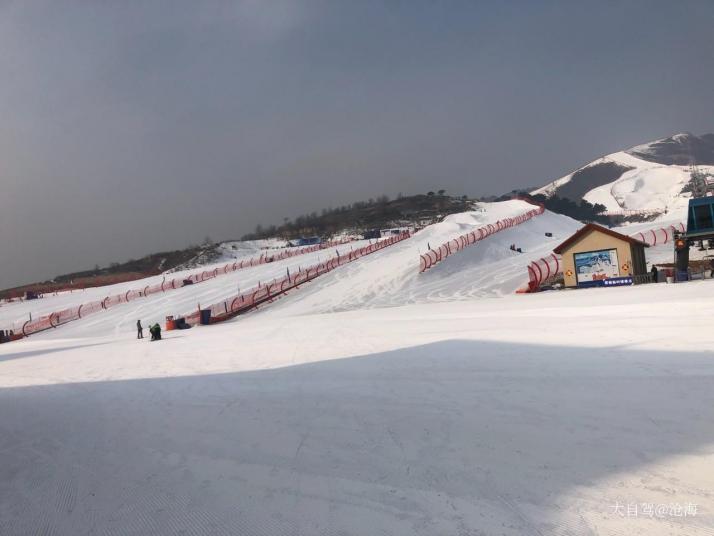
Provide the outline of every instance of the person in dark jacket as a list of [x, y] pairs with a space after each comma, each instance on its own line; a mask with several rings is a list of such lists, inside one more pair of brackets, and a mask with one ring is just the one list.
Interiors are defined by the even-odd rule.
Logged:
[[652, 277], [653, 282], [656, 283], [658, 282], [658, 270], [656, 266], [657, 265], [652, 265], [651, 271]]
[[140, 320], [137, 320], [136, 326], [137, 328], [137, 339], [143, 339], [143, 327]]
[[158, 323], [157, 323], [150, 327], [151, 339], [151, 341], [160, 340], [161, 340], [161, 329]]

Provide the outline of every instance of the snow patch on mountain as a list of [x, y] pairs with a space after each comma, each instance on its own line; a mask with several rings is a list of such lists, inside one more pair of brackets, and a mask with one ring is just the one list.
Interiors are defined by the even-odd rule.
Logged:
[[[665, 213], [670, 211], [685, 212], [690, 194], [681, 192], [688, 183], [690, 178], [689, 168], [679, 166], [669, 166], [654, 164], [640, 159], [640, 164], [633, 169], [624, 173], [612, 183], [598, 187], [585, 194], [584, 199], [591, 203], [599, 203], [604, 205], [608, 211], [629, 210], [655, 210]], [[615, 153], [614, 158], [622, 156], [627, 158], [631, 165], [636, 158], [624, 153]]]
[[[667, 219], [672, 216], [685, 218], [688, 200], [692, 195], [683, 191], [689, 182], [692, 168], [688, 165], [668, 163], [685, 161], [687, 148], [691, 147], [691, 163], [710, 162], [705, 146], [709, 143], [711, 135], [697, 137], [690, 134], [679, 134], [672, 137], [636, 146], [625, 151], [616, 152], [602, 157], [573, 172], [531, 192], [532, 195], [561, 195], [567, 197], [565, 190], [577, 190], [571, 183], [583, 175], [585, 171], [609, 165], [614, 169], [622, 169], [621, 175], [613, 180], [596, 186], [582, 194], [581, 198], [593, 204], [598, 203], [604, 205], [607, 211], [654, 211], [661, 214], [660, 218]], [[714, 165], [698, 165], [701, 172], [714, 174]]]

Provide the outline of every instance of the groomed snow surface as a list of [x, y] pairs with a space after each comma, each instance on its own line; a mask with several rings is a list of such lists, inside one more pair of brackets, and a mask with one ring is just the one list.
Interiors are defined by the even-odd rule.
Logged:
[[[216, 296], [240, 284], [240, 273], [162, 295], [163, 302], [133, 302], [22, 341], [0, 346], [0, 535], [9, 535], [533, 535], [714, 535], [714, 366], [711, 352], [714, 281], [512, 295], [527, 277], [525, 266], [579, 227], [580, 223], [548, 213], [460, 252], [425, 274], [418, 275], [418, 251], [489, 222], [528, 210], [526, 203], [489, 204], [421, 231], [414, 238], [340, 268], [268, 306], [224, 324], [165, 333], [163, 342], [136, 341], [132, 328], [138, 313], [148, 320], [176, 310], [203, 286]], [[267, 277], [265, 270], [286, 269], [277, 263], [260, 266], [245, 278]], [[526, 252], [518, 255], [507, 248], [513, 242]]]

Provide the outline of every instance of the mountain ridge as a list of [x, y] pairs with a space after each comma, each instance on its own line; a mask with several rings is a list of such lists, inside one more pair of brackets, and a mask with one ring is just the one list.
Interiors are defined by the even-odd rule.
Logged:
[[685, 213], [688, 200], [691, 196], [687, 191], [692, 171], [696, 169], [705, 174], [710, 174], [714, 181], [714, 134], [704, 134], [700, 136], [685, 132], [638, 145], [600, 157], [566, 175], [530, 192], [533, 195], [558, 196], [576, 200], [585, 200], [590, 203], [604, 205], [608, 212], [646, 211], [659, 214], [665, 214], [675, 211]]

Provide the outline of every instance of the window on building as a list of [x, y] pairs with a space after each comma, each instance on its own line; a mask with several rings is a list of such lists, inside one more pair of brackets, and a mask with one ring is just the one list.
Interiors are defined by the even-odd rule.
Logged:
[[711, 205], [707, 204], [693, 207], [695, 221], [697, 230], [701, 230], [714, 228], [714, 223], [712, 220]]

